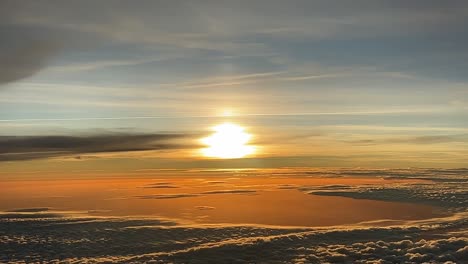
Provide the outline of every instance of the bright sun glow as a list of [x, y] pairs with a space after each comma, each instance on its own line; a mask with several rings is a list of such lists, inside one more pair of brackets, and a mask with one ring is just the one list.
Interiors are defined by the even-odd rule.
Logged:
[[238, 125], [229, 123], [224, 123], [213, 128], [215, 132], [210, 136], [202, 139], [201, 142], [209, 147], [202, 149], [203, 155], [209, 157], [223, 158], [227, 159], [232, 158], [241, 158], [253, 153], [255, 150], [254, 146], [247, 145], [252, 136], [244, 131], [244, 128]]

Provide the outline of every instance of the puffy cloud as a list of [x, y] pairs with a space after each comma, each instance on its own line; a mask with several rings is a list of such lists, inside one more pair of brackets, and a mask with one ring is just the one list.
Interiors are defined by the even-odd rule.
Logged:
[[22, 213], [23, 217], [9, 218], [0, 218], [0, 248], [2, 252], [0, 262], [16, 263], [27, 262], [54, 262], [81, 263], [85, 262], [98, 263], [225, 263], [233, 262], [298, 263], [395, 263], [448, 262], [459, 263], [467, 258], [468, 239], [463, 235], [452, 235], [446, 230], [466, 232], [466, 214], [438, 219], [432, 219], [430, 224], [414, 222], [390, 227], [380, 227], [346, 226], [333, 228], [295, 228], [231, 225], [189, 225], [165, 219], [102, 217], [76, 217], [62, 213], [61, 217], [48, 217], [38, 213]]

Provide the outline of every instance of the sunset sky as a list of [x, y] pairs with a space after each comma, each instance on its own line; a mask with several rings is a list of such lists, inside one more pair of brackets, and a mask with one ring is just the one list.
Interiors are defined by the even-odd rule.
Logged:
[[468, 0], [0, 0], [0, 263], [163, 263], [181, 264], [266, 263], [291, 264], [354, 263], [358, 264], [395, 263], [468, 263], [468, 29]]
[[[153, 168], [237, 168], [310, 166], [335, 167], [463, 167], [468, 159], [468, 39], [466, 35], [468, 6], [464, 1], [314, 1], [169, 1], [96, 1], [2, 1], [0, 8], [0, 57], [2, 61], [0, 79], [0, 173], [21, 172], [84, 170], [125, 171]], [[222, 160], [201, 155], [201, 139], [212, 133], [211, 128], [227, 122], [241, 126], [251, 137], [250, 143], [257, 150], [241, 159]]]

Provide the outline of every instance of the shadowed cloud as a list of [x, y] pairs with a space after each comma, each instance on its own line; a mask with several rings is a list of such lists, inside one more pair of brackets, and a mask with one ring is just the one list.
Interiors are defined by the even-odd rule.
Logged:
[[52, 31], [41, 29], [33, 25], [26, 25], [23, 23], [18, 23], [16, 15], [20, 13], [23, 9], [22, 5], [14, 1], [1, 1], [0, 6], [0, 34], [2, 37], [0, 44], [0, 85], [20, 80], [32, 76], [43, 68], [48, 60], [59, 51], [63, 48], [63, 46]]
[[36, 208], [22, 208], [10, 210], [5, 211], [7, 212], [24, 213], [32, 213], [45, 212], [51, 210], [51, 208], [43, 207], [38, 207]]
[[58, 51], [59, 45], [56, 43], [39, 39], [33, 36], [17, 36], [8, 29], [0, 28], [0, 33], [2, 36], [2, 41], [0, 44], [0, 85], [29, 77], [39, 71], [44, 65], [45, 61]]
[[183, 144], [176, 141], [192, 137], [194, 135], [184, 134], [110, 134], [104, 135], [80, 136], [0, 136], [0, 144], [2, 147], [0, 150], [0, 161], [24, 160], [75, 155], [90, 153], [104, 153], [121, 152], [140, 151], [163, 150], [193, 148], [195, 145]]

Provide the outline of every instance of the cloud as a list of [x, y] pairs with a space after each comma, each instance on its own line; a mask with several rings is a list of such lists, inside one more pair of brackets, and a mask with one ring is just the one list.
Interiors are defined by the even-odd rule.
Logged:
[[100, 153], [140, 151], [181, 149], [188, 148], [192, 148], [195, 146], [188, 144], [182, 144], [175, 141], [186, 139], [194, 135], [182, 134], [110, 134], [104, 135], [78, 136], [0, 136], [0, 144], [2, 147], [0, 150], [0, 161], [26, 160], [74, 155], [78, 156], [82, 154], [94, 153], [95, 154]]
[[[203, 48], [222, 49], [222, 43], [229, 47], [237, 45], [249, 47], [250, 42], [228, 41], [230, 37], [254, 35], [276, 37], [330, 38], [340, 34], [349, 35], [353, 33], [360, 36], [372, 34], [394, 34], [402, 32], [428, 32], [450, 26], [455, 27], [445, 29], [454, 31], [462, 27], [460, 20], [466, 12], [466, 4], [461, 1], [453, 1], [441, 3], [419, 1], [415, 4], [409, 4], [404, 1], [394, 1], [375, 4], [364, 1], [346, 5], [332, 1], [318, 1], [294, 0], [292, 6], [281, 1], [257, 0], [246, 3], [234, 4], [224, 1], [195, 1], [188, 3], [176, 1], [168, 5], [156, 1], [144, 2], [134, 5], [122, 2], [102, 1], [98, 3], [87, 1], [71, 4], [50, 3], [43, 1], [38, 4], [23, 4], [23, 12], [22, 21], [39, 23], [45, 26], [58, 27], [104, 35], [122, 41], [135, 41], [164, 44], [173, 44], [189, 48]], [[114, 4], [110, 11], [108, 7], [110, 3]], [[183, 20], [177, 19], [178, 16], [186, 18]], [[159, 27], [146, 26], [155, 24]], [[86, 21], [82, 18], [86, 14]], [[66, 19], [68, 24], [62, 23]], [[427, 24], [432, 25], [428, 29]]]
[[143, 199], [173, 199], [180, 198], [195, 197], [207, 195], [226, 194], [253, 194], [257, 192], [255, 190], [243, 189], [234, 189], [232, 190], [217, 190], [207, 191], [199, 193], [189, 193], [167, 194], [159, 194], [145, 195], [141, 195], [135, 196], [136, 198]]
[[157, 189], [162, 188], [160, 189], [171, 188], [179, 188], [171, 183], [167, 182], [160, 182], [158, 183], [154, 183], [145, 185], [140, 188], [153, 188]]
[[428, 136], [428, 135], [409, 137], [397, 137], [381, 139], [366, 139], [350, 141], [345, 141], [345, 142], [354, 144], [363, 145], [389, 144], [430, 144], [453, 143], [468, 143], [468, 134], [458, 134], [456, 135], [432, 135]]
[[304, 228], [243, 225], [209, 225], [187, 224], [173, 220], [153, 218], [100, 217], [84, 216], [76, 217], [63, 212], [63, 216], [40, 217], [38, 213], [30, 213], [27, 217], [9, 218], [0, 218], [0, 246], [5, 254], [0, 254], [0, 262], [11, 263], [38, 262], [140, 263], [144, 262], [165, 263], [319, 263], [377, 263], [382, 260], [392, 263], [417, 263], [428, 262], [441, 263], [448, 261], [459, 263], [466, 259], [468, 240], [463, 234], [453, 235], [446, 230], [466, 232], [466, 215], [460, 214], [450, 217], [432, 220], [428, 222], [409, 222], [389, 227], [367, 226], [349, 226], [322, 228]]
[[[304, 186], [289, 184], [277, 187], [296, 188], [302, 191], [339, 192], [348, 193], [368, 199], [419, 203], [424, 201], [442, 206], [448, 211], [441, 217], [410, 221], [383, 219], [339, 226], [319, 227], [298, 227], [228, 224], [212, 224], [206, 225], [174, 219], [129, 217], [100, 217], [89, 215], [93, 210], [81, 212], [65, 212], [46, 207], [20, 208], [0, 213], [0, 251], [9, 253], [0, 255], [0, 262], [11, 263], [37, 262], [96, 263], [237, 263], [387, 263], [463, 263], [468, 253], [466, 198], [466, 177], [468, 169], [377, 169], [373, 170], [357, 169], [301, 169], [274, 170], [276, 174], [299, 176], [309, 172], [337, 175], [344, 177], [389, 177], [401, 179], [398, 184], [387, 180], [384, 185], [362, 185], [351, 188], [343, 184]], [[164, 199], [210, 195], [205, 193], [181, 193], [175, 194], [141, 196], [142, 199]], [[246, 189], [211, 190], [210, 194], [235, 193]], [[195, 210], [214, 210], [211, 206], [199, 205], [191, 208]], [[429, 182], [419, 183], [411, 182], [403, 183], [403, 179], [423, 179]], [[248, 175], [257, 176], [259, 172], [251, 170]], [[165, 180], [153, 184], [171, 184]], [[453, 181], [456, 179], [465, 179], [465, 181]]]
[[201, 210], [214, 210], [215, 208], [216, 207], [208, 206], [195, 206], [196, 209]]
[[298, 185], [292, 184], [280, 184], [276, 187], [279, 189], [298, 189], [299, 187]]
[[[406, 183], [408, 184], [397, 183], [375, 186], [370, 185], [352, 186], [341, 185], [327, 186], [307, 187], [297, 188], [309, 194], [327, 196], [339, 196], [357, 199], [364, 199], [388, 201], [425, 204], [458, 210], [462, 210], [468, 206], [468, 202], [466, 198], [466, 191], [468, 187], [465, 176], [461, 174], [459, 180], [455, 180], [450, 178], [445, 179], [437, 178], [433, 183]], [[429, 177], [419, 179], [432, 180]]]
[[0, 85], [12, 82], [32, 76], [43, 68], [48, 60], [62, 49], [62, 45], [49, 30], [41, 30], [33, 25], [28, 25], [15, 23], [15, 14], [21, 10], [20, 5], [10, 1], [2, 1], [0, 4], [0, 26], [0, 34], [2, 37], [0, 44]]
[[404, 143], [425, 144], [433, 144], [442, 143], [463, 142], [468, 142], [468, 137], [467, 133], [462, 135], [448, 135], [426, 136], [421, 136], [405, 139], [396, 139], [388, 140], [389, 143]]
[[51, 210], [51, 208], [45, 207], [38, 207], [36, 208], [24, 208], [8, 210], [5, 212], [16, 212], [20, 213], [25, 212], [35, 213], [40, 212], [45, 212]]
[[249, 194], [256, 193], [256, 190], [242, 189], [234, 189], [232, 190], [219, 190], [207, 191], [200, 193], [203, 194]]
[[[5, 30], [0, 28], [0, 35], [2, 35], [2, 42], [0, 42], [0, 85], [26, 78], [32, 76], [43, 68], [47, 60], [59, 50], [60, 46], [56, 43], [38, 39], [33, 36], [21, 35], [21, 33], [17, 33], [17, 29], [11, 29]], [[9, 32], [11, 31], [16, 31], [13, 33]]]
[[194, 197], [199, 196], [199, 194], [185, 193], [180, 193], [178, 194], [163, 194], [147, 195], [143, 195], [135, 196], [136, 198], [143, 199], [173, 199], [190, 197]]
[[216, 180], [214, 181], [206, 181], [202, 183], [213, 184], [223, 184], [227, 182], [225, 181]]
[[[0, 83], [12, 82], [32, 75], [41, 69], [53, 55], [65, 48], [69, 57], [61, 57], [60, 64], [51, 66], [56, 70], [74, 71], [93, 70], [108, 67], [137, 65], [148, 62], [165, 60], [166, 56], [170, 58], [190, 57], [194, 54], [204, 56], [206, 51], [211, 51], [223, 58], [250, 57], [255, 57], [277, 62], [269, 65], [267, 73], [260, 70], [256, 73], [243, 72], [240, 78], [204, 83], [187, 83], [187, 87], [215, 87], [245, 84], [257, 79], [269, 80], [270, 74], [276, 75], [275, 71], [284, 72], [284, 68], [278, 68], [279, 61], [294, 61], [293, 55], [303, 49], [299, 43], [306, 41], [314, 41], [311, 45], [315, 46], [318, 39], [325, 41], [325, 54], [336, 45], [329, 45], [327, 40], [338, 40], [346, 45], [349, 40], [363, 40], [373, 46], [381, 39], [386, 43], [394, 44], [392, 37], [416, 36], [409, 39], [422, 37], [420, 45], [413, 45], [412, 41], [404, 48], [425, 47], [439, 49], [452, 46], [460, 52], [466, 51], [466, 39], [458, 37], [466, 26], [463, 18], [467, 15], [466, 2], [453, 2], [440, 4], [426, 3], [409, 4], [402, 1], [370, 5], [366, 0], [360, 4], [344, 5], [340, 3], [325, 1], [294, 1], [293, 6], [277, 0], [273, 5], [270, 1], [257, 0], [247, 3], [233, 4], [226, 1], [194, 1], [189, 3], [176, 1], [167, 4], [156, 1], [144, 1], [136, 5], [122, 2], [104, 1], [97, 3], [90, 1], [71, 3], [40, 1], [6, 1], [0, 3], [0, 20], [2, 40], [0, 47], [0, 59], [9, 63], [0, 66]], [[144, 56], [114, 58], [116, 54], [127, 53], [129, 50], [109, 51], [114, 57], [110, 59], [105, 52], [89, 61], [65, 61], [73, 56], [76, 42], [92, 43], [85, 52], [108, 45], [113, 49], [121, 45], [133, 46], [140, 51], [150, 47], [158, 54], [170, 54], [162, 56]], [[280, 77], [275, 81], [302, 81], [334, 77], [336, 73], [322, 73], [313, 71], [298, 75]], [[393, 49], [386, 49], [380, 55], [389, 54]], [[302, 50], [301, 57], [309, 58], [308, 54]], [[349, 50], [354, 53], [354, 42]], [[377, 52], [382, 44], [376, 44]], [[437, 45], [441, 39], [446, 42]], [[457, 42], [453, 43], [455, 35]], [[354, 68], [356, 63], [351, 63]]]
[[310, 189], [327, 191], [330, 190], [341, 190], [352, 189], [356, 188], [354, 186], [339, 184], [335, 184], [331, 185], [323, 185], [311, 187], [300, 187], [299, 190], [308, 190]]
[[0, 213], [0, 221], [4, 219], [34, 219], [53, 218], [58, 218], [63, 217], [63, 215], [59, 213], [48, 213], [40, 212], [36, 213], [18, 212], [12, 212], [8, 213]]

